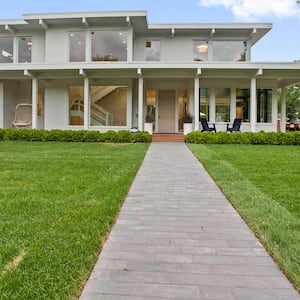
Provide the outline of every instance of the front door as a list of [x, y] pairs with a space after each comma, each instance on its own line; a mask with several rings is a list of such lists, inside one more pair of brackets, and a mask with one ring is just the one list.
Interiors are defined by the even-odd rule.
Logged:
[[175, 133], [175, 122], [176, 108], [176, 104], [175, 106], [176, 101], [175, 94], [176, 96], [175, 90], [160, 90], [159, 93], [158, 97], [159, 101], [158, 122], [158, 131], [161, 133]]

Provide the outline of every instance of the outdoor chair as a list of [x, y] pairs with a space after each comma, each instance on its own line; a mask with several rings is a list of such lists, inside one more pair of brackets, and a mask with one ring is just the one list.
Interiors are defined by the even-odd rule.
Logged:
[[16, 106], [15, 117], [14, 121], [12, 123], [13, 127], [18, 129], [19, 128], [31, 128], [32, 126], [32, 106], [33, 105], [29, 104], [21, 103], [23, 104], [19, 104]]
[[227, 128], [226, 131], [229, 132], [236, 132], [240, 131], [240, 127], [242, 122], [242, 119], [238, 118], [237, 118], [235, 119], [234, 120], [233, 124], [230, 128], [230, 124], [227, 124]]
[[201, 132], [207, 131], [210, 132], [214, 131], [216, 134], [216, 128], [214, 123], [213, 122], [212, 127], [209, 126], [207, 121], [206, 118], [200, 118], [200, 123], [201, 121], [202, 128]]

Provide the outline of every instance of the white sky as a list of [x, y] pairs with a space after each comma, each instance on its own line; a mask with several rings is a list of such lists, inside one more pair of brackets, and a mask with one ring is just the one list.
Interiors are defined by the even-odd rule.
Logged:
[[26, 13], [76, 12], [81, 11], [105, 11], [144, 10], [148, 12], [148, 23], [215, 23], [254, 22], [273, 23], [273, 29], [253, 47], [252, 56], [252, 61], [280, 61], [284, 62], [298, 60], [300, 59], [300, 4], [297, 4], [297, 0], [54, 0], [50, 1], [38, 0], [14, 0], [1, 3], [0, 19], [19, 19]]

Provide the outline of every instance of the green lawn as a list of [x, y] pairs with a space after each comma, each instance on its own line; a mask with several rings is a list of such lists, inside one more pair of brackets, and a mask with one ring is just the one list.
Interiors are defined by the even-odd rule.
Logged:
[[80, 291], [80, 287], [86, 278], [99, 253], [103, 241], [115, 219], [117, 213], [148, 148], [148, 144], [116, 144], [78, 143], [0, 142], [0, 295], [0, 299], [75, 299]]
[[223, 191], [260, 239], [277, 262], [297, 288], [300, 291], [300, 146], [294, 146], [222, 145], [203, 145], [189, 144], [190, 147]]

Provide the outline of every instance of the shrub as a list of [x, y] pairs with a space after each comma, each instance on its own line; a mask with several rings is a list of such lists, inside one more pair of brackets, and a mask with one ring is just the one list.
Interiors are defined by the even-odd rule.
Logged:
[[243, 144], [266, 145], [300, 145], [300, 132], [289, 132], [285, 133], [279, 132], [259, 132], [255, 133], [251, 132], [236, 132], [232, 133], [220, 132], [216, 133], [208, 132], [197, 132], [192, 132], [187, 135], [185, 139], [186, 143], [205, 144]]
[[143, 132], [139, 131], [135, 133], [133, 133], [131, 134], [131, 138], [132, 142], [133, 142], [150, 143], [151, 141], [151, 135], [147, 132]]

